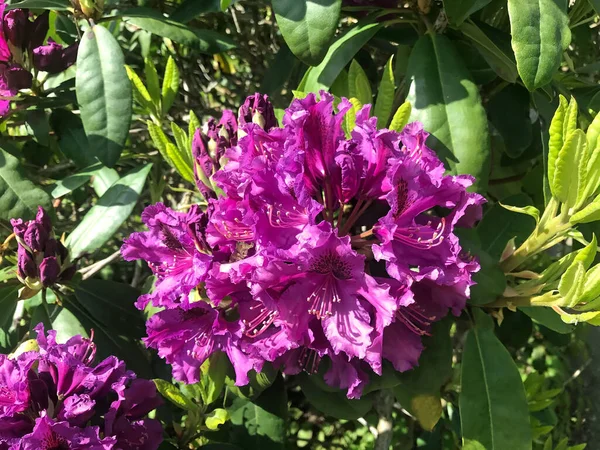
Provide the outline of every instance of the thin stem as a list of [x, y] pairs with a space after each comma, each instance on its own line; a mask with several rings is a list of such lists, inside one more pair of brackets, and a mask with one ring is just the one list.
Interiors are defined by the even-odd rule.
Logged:
[[393, 432], [392, 412], [394, 401], [394, 396], [390, 390], [386, 389], [379, 392], [378, 396], [378, 400], [375, 406], [375, 408], [379, 416], [377, 427], [377, 438], [374, 446], [374, 450], [388, 450], [392, 442]]
[[78, 271], [83, 275], [81, 279], [85, 280], [91, 277], [106, 266], [110, 264], [115, 261], [121, 257], [120, 250], [117, 250], [112, 254], [108, 257], [89, 266]]

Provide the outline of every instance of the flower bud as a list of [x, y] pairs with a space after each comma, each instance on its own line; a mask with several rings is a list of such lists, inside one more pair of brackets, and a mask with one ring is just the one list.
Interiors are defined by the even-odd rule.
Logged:
[[26, 49], [29, 37], [29, 28], [31, 23], [28, 17], [28, 11], [23, 9], [14, 9], [6, 13], [3, 18], [3, 30], [5, 38], [15, 47], [19, 49]]
[[273, 107], [266, 94], [257, 93], [252, 96], [247, 97], [243, 105], [240, 107], [238, 117], [239, 125], [242, 126], [248, 123], [253, 123], [257, 124], [266, 131], [279, 125], [275, 116]]
[[38, 272], [36, 264], [31, 253], [24, 248], [23, 246], [19, 246], [17, 253], [17, 268], [18, 274], [20, 278], [24, 279], [28, 277], [33, 278], [37, 278]]
[[65, 48], [51, 39], [49, 39], [47, 45], [37, 47], [33, 51], [33, 63], [36, 69], [47, 72], [51, 74], [56, 74], [62, 72], [75, 63], [78, 47], [78, 43], [77, 43]]
[[48, 287], [54, 284], [57, 280], [60, 273], [60, 266], [55, 256], [50, 256], [45, 258], [44, 258], [40, 264], [40, 278], [43, 286]]
[[32, 22], [29, 27], [30, 31], [29, 40], [27, 47], [31, 50], [43, 45], [45, 39], [49, 29], [49, 11], [45, 11], [45, 12], [36, 17], [33, 23]]
[[[192, 144], [192, 153], [194, 160], [194, 172], [196, 184], [200, 192], [205, 198], [214, 197], [212, 186], [210, 181], [210, 177], [213, 173], [214, 169], [214, 162], [209, 153], [209, 137], [198, 128], [194, 136]], [[210, 139], [211, 142], [216, 145], [214, 140]]]
[[14, 96], [18, 90], [27, 89], [31, 88], [33, 79], [31, 73], [20, 66], [15, 64], [11, 66], [3, 66], [0, 70], [0, 78], [4, 83], [3, 89], [14, 93]]

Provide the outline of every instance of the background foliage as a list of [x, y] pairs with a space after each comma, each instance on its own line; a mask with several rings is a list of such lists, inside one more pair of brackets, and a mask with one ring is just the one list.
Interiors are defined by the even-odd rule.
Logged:
[[[166, 424], [166, 448], [249, 449], [263, 448], [364, 449], [376, 446], [379, 422], [392, 419], [394, 448], [580, 449], [579, 443], [594, 442], [595, 349], [586, 344], [595, 336], [585, 325], [576, 327], [562, 321], [552, 310], [538, 307], [480, 308], [505, 292], [507, 280], [497, 263], [511, 238], [521, 244], [534, 228], [535, 219], [501, 207], [500, 203], [544, 209], [548, 192], [545, 182], [550, 121], [562, 95], [577, 99], [580, 126], [585, 129], [600, 109], [598, 23], [598, 0], [542, 0], [538, 2], [515, 0], [374, 1], [308, 0], [239, 1], [225, 0], [76, 0], [24, 0], [16, 5], [38, 12], [50, 10], [50, 37], [63, 45], [80, 41], [76, 66], [39, 82], [39, 89], [22, 93], [0, 125], [0, 227], [3, 239], [11, 234], [10, 217], [32, 218], [39, 204], [54, 212], [56, 229], [65, 234], [72, 258], [79, 258], [79, 284], [59, 300], [49, 292], [47, 310], [40, 294], [18, 302], [19, 285], [14, 275], [15, 243], [7, 240], [2, 247], [0, 348], [9, 353], [41, 320], [64, 336], [94, 333], [100, 356], [116, 354], [142, 377], [157, 379], [158, 390], [171, 401], [155, 413]], [[159, 200], [178, 210], [201, 200], [194, 188], [190, 146], [193, 133], [205, 120], [227, 108], [237, 110], [247, 95], [258, 91], [269, 94], [280, 114], [293, 97], [323, 89], [352, 100], [354, 114], [362, 104], [373, 103], [380, 126], [401, 129], [408, 120], [420, 120], [432, 135], [428, 143], [454, 172], [477, 176], [477, 190], [489, 199], [483, 219], [475, 230], [460, 238], [482, 263], [469, 309], [459, 318], [442, 322], [429, 338], [418, 369], [398, 375], [391, 370], [372, 383], [361, 400], [349, 400], [314, 376], [283, 377], [267, 372], [255, 375], [249, 388], [233, 387], [229, 365], [222, 357], [213, 357], [203, 370], [202, 382], [192, 386], [171, 385], [170, 369], [142, 344], [144, 316], [133, 307], [136, 298], [153, 287], [148, 267], [122, 262], [118, 250], [123, 238], [142, 228], [140, 214], [144, 206]], [[583, 245], [571, 238], [535, 260], [539, 268]], [[590, 241], [598, 222], [579, 226], [583, 240]]]

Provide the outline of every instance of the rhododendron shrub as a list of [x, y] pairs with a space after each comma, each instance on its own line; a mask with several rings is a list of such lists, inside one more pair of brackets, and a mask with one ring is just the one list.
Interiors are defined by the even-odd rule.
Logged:
[[380, 376], [386, 359], [397, 371], [406, 371], [417, 365], [423, 347], [421, 337], [430, 333], [431, 325], [449, 312], [459, 316], [469, 295], [473, 273], [479, 269], [478, 260], [463, 250], [455, 233], [455, 227], [471, 227], [481, 216], [482, 196], [467, 190], [474, 180], [468, 175], [446, 176], [442, 163], [425, 143], [428, 134], [418, 122], [410, 124], [400, 133], [378, 127], [368, 104], [357, 113], [355, 128], [345, 131], [342, 125], [351, 104], [344, 98], [336, 105], [332, 95], [323, 92], [292, 101], [279, 127], [268, 98], [258, 94], [247, 99], [237, 118], [230, 110], [195, 133], [193, 145], [196, 182], [208, 205], [204, 208], [194, 204], [185, 212], [174, 211], [161, 203], [147, 207], [141, 217], [148, 230], [127, 237], [121, 251], [126, 260], [145, 259], [157, 278], [154, 291], [141, 297], [136, 305], [143, 310], [149, 302], [160, 310], [148, 320], [145, 343], [172, 365], [175, 379], [188, 383], [199, 382], [200, 367], [214, 351], [225, 352], [236, 371], [236, 385], [247, 385], [249, 370], [260, 371], [267, 361], [287, 374], [324, 372], [326, 383], [346, 390], [349, 398], [359, 397], [372, 372]]

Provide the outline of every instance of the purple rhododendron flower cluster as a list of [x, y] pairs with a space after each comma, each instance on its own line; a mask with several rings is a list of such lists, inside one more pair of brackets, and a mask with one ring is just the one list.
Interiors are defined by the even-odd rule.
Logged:
[[[0, 0], [0, 97], [13, 97], [22, 89], [27, 89], [31, 88], [33, 80], [31, 69], [56, 74], [61, 72], [76, 62], [78, 43], [65, 47], [50, 39], [44, 44], [49, 28], [49, 10], [39, 15], [34, 20], [30, 20], [30, 14], [28, 9], [15, 9], [5, 12], [6, 5], [5, 0]], [[6, 115], [10, 108], [10, 99], [0, 99], [0, 116]]]
[[95, 354], [95, 347], [91, 339], [75, 336], [63, 344], [56, 343], [56, 331], [50, 331], [45, 336], [43, 324], [36, 326], [38, 350], [24, 352], [14, 357], [0, 355], [0, 449], [13, 450], [77, 449], [86, 450], [155, 450], [162, 441], [162, 426], [157, 420], [149, 419], [145, 416], [162, 402], [152, 381], [137, 378], [133, 372], [126, 370], [125, 364], [112, 355], [97, 364], [92, 364]]
[[456, 226], [471, 226], [481, 217], [482, 196], [466, 191], [474, 180], [468, 175], [445, 176], [443, 164], [424, 143], [428, 135], [419, 123], [408, 124], [402, 133], [378, 128], [367, 104], [357, 113], [355, 128], [347, 135], [341, 126], [351, 105], [345, 98], [335, 108], [333, 95], [323, 92], [292, 101], [279, 128], [268, 97], [258, 94], [248, 98], [238, 117], [226, 110], [220, 121], [212, 120], [196, 133], [193, 148], [197, 186], [209, 203], [205, 209], [195, 204], [186, 212], [177, 212], [160, 203], [146, 208], [142, 218], [149, 231], [131, 234], [121, 249], [126, 260], [145, 259], [156, 276], [155, 291], [141, 297], [136, 305], [142, 310], [149, 303], [162, 309], [148, 320], [145, 343], [172, 365], [175, 379], [189, 383], [198, 382], [201, 364], [215, 351], [225, 352], [234, 366], [237, 385], [247, 384], [249, 370], [260, 371], [266, 361], [288, 374], [322, 371], [328, 384], [344, 389], [351, 398], [359, 397], [372, 372], [381, 374], [384, 359], [389, 361], [398, 372], [416, 366], [423, 347], [421, 339], [448, 310], [458, 315], [464, 307], [478, 262], [462, 250], [454, 230]]

